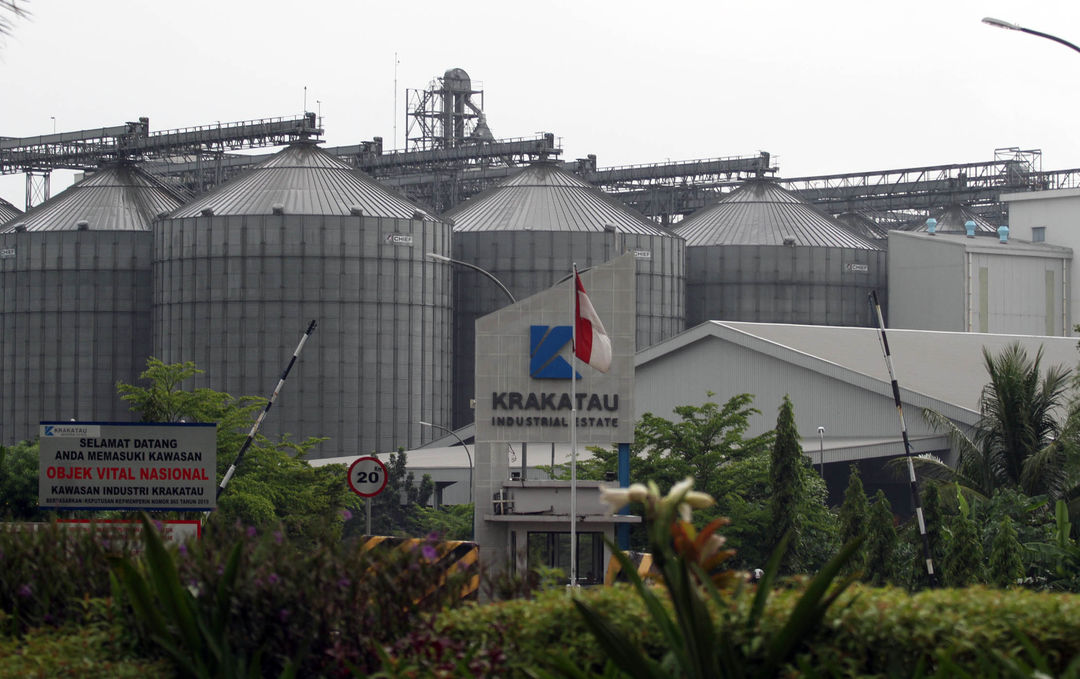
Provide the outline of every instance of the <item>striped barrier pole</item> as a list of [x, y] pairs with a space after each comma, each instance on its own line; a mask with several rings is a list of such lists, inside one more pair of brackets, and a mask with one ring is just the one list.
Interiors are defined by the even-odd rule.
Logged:
[[280, 379], [264, 409], [259, 415], [252, 427], [234, 462], [230, 465], [217, 490], [216, 496], [219, 497], [234, 474], [245, 453], [253, 441], [254, 437], [266, 415], [272, 407], [286, 380], [290, 371], [300, 354], [306, 341], [314, 331], [317, 325], [316, 320], [312, 320], [294, 352]]
[[909, 483], [913, 502], [920, 532], [927, 572], [931, 587], [937, 587], [938, 583], [934, 568], [928, 535], [925, 523], [921, 502], [921, 496], [913, 462], [913, 457], [907, 429], [902, 409], [899, 388], [892, 363], [891, 354], [887, 340], [881, 308], [875, 291], [871, 291], [868, 296], [876, 319], [880, 342], [891, 382], [891, 386], [895, 404], [899, 417], [909, 477]]

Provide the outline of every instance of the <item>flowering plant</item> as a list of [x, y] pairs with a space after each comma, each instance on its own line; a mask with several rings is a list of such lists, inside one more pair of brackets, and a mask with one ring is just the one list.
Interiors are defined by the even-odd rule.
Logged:
[[[605, 489], [602, 499], [616, 511], [632, 501], [643, 505], [653, 563], [671, 603], [670, 611], [661, 598], [663, 592], [647, 585], [636, 572], [626, 554], [612, 546], [615, 555], [666, 641], [667, 651], [661, 659], [650, 657], [602, 614], [581, 600], [573, 602], [612, 664], [625, 675], [643, 679], [678, 676], [702, 679], [717, 677], [775, 676], [820, 622], [826, 610], [853, 581], [853, 575], [832, 586], [843, 565], [859, 546], [857, 540], [847, 545], [810, 581], [782, 628], [770, 638], [761, 640], [761, 621], [769, 591], [787, 540], [786, 536], [778, 545], [751, 599], [745, 621], [736, 618], [751, 590], [740, 575], [722, 566], [735, 552], [723, 548], [724, 538], [715, 532], [728, 521], [718, 518], [699, 530], [692, 523], [692, 509], [705, 508], [715, 503], [710, 495], [692, 490], [694, 480], [687, 478], [662, 495], [655, 483], [631, 485], [628, 489]], [[553, 663], [565, 677], [587, 677], [583, 670], [557, 658]], [[742, 643], [732, 634], [718, 631], [741, 629], [749, 641]], [[710, 599], [722, 619], [718, 627], [707, 604]]]

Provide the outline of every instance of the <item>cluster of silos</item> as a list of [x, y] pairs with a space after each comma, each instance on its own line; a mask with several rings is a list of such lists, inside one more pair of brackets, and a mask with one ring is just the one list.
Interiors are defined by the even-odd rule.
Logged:
[[[571, 274], [574, 262], [580, 270], [632, 251], [637, 255], [637, 346], [639, 350], [684, 330], [684, 245], [681, 239], [552, 162], [537, 162], [446, 214], [454, 226], [454, 258], [490, 273], [518, 300], [548, 288]], [[473, 420], [469, 402], [473, 397], [475, 320], [511, 302], [508, 294], [497, 283], [471, 268], [459, 267], [454, 272], [454, 425], [460, 426]]]
[[204, 373], [196, 384], [239, 396], [270, 396], [310, 320], [319, 322], [261, 431], [271, 435], [290, 433], [295, 440], [313, 436], [330, 438], [313, 454], [321, 458], [417, 446], [435, 434], [417, 422], [449, 423], [451, 364], [451, 273], [449, 265], [426, 257], [427, 252], [450, 256], [451, 227], [307, 141], [289, 146], [224, 186], [180, 208], [156, 225], [153, 253], [154, 352], [165, 362], [193, 361]]
[[134, 383], [144, 368], [151, 346], [151, 281], [152, 219], [181, 205], [181, 196], [155, 178], [130, 165], [121, 163], [102, 169], [48, 201], [6, 222], [0, 233], [0, 445], [36, 437], [40, 420], [126, 421], [132, 418], [128, 405], [117, 397], [116, 382]]
[[686, 239], [687, 326], [714, 320], [853, 326], [869, 326], [875, 323], [866, 297], [874, 289], [884, 304], [887, 278], [887, 260], [884, 248], [860, 236], [789, 191], [766, 179], [751, 179], [713, 205], [695, 213], [674, 227], [674, 232]]

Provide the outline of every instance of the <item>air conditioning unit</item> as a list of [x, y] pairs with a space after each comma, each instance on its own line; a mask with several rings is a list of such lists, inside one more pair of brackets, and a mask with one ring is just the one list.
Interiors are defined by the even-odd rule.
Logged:
[[513, 513], [513, 501], [507, 494], [506, 489], [501, 489], [493, 495], [493, 513], [496, 515], [507, 515]]

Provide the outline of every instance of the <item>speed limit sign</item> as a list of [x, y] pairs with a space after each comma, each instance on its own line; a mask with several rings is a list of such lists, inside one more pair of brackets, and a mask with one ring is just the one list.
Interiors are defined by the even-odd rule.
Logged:
[[350, 465], [348, 472], [348, 483], [353, 492], [363, 497], [373, 497], [381, 493], [386, 488], [388, 477], [387, 470], [384, 464], [375, 457], [368, 456], [359, 458]]

